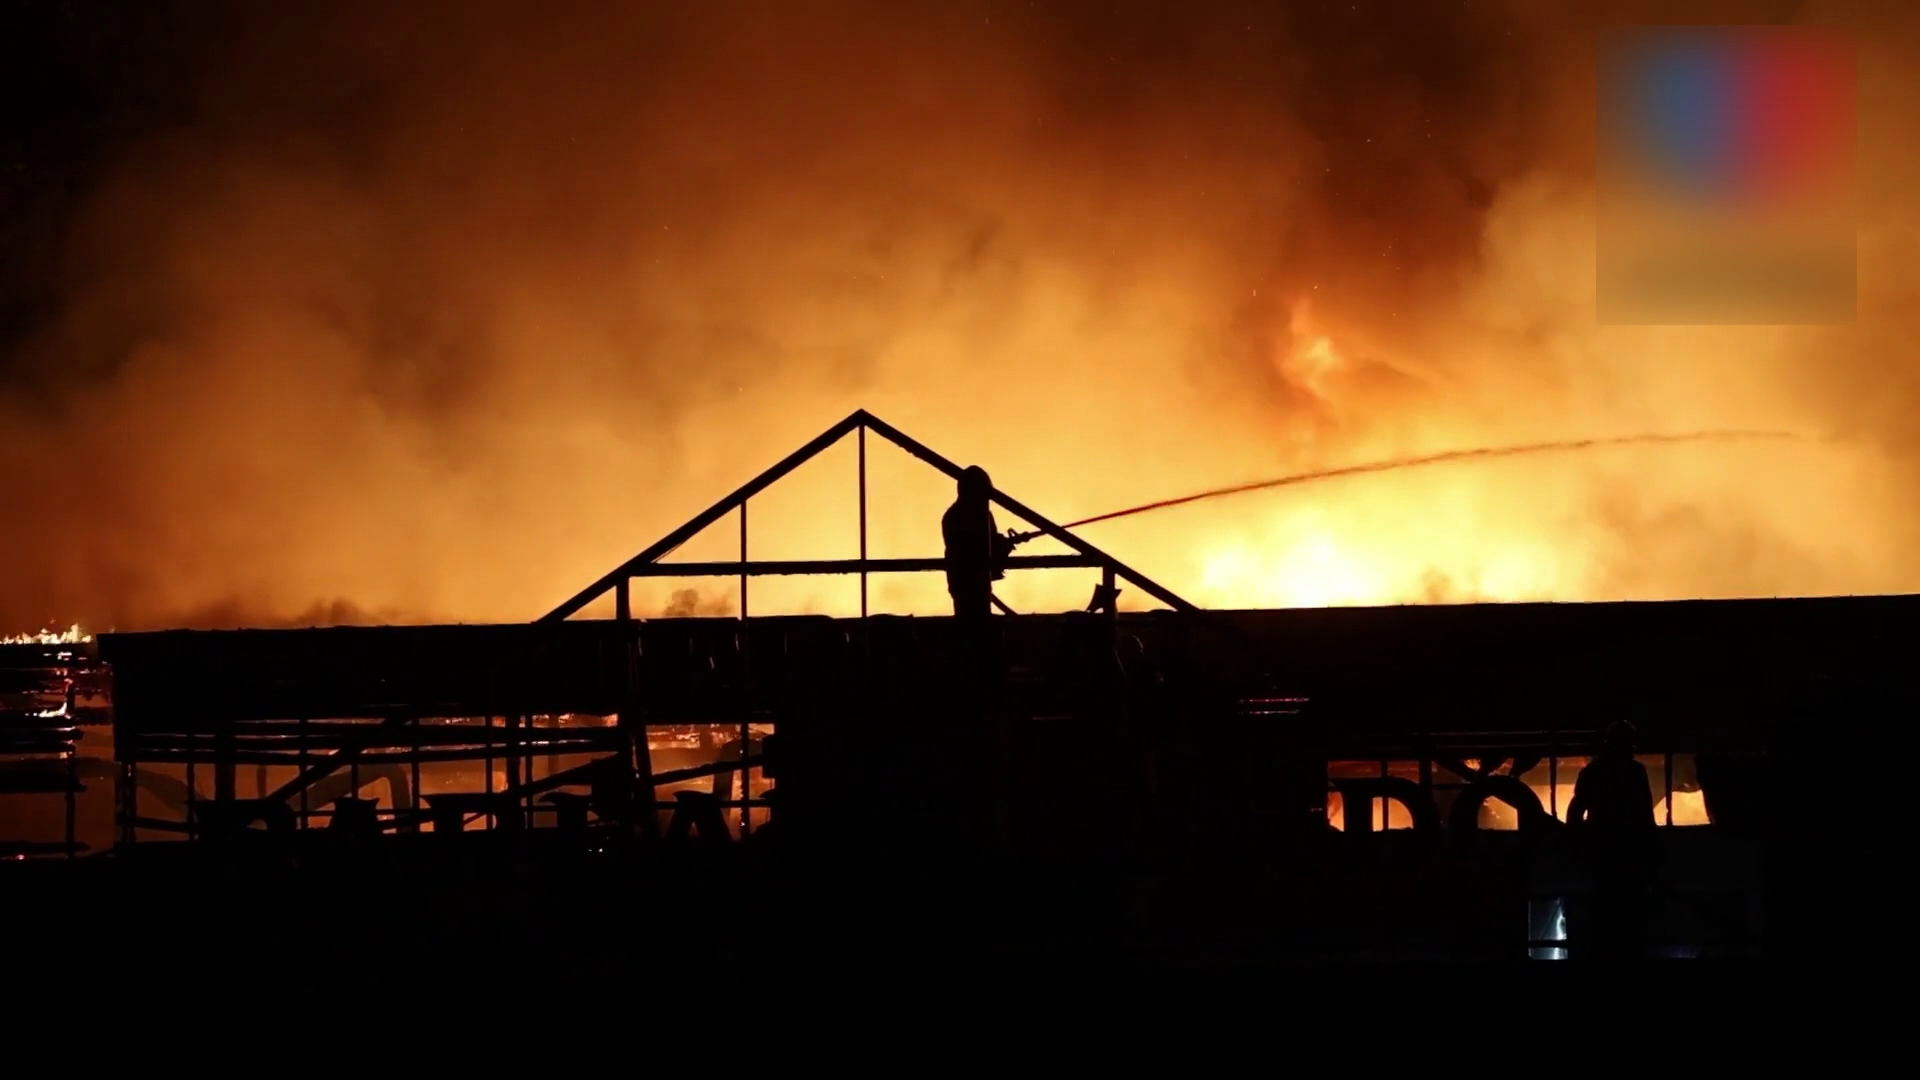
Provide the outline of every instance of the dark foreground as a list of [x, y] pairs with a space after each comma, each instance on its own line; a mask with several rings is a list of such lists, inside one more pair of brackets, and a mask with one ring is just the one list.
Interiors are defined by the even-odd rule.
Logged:
[[[660, 971], [780, 961], [820, 971], [849, 965], [927, 968], [1032, 965], [1210, 968], [1380, 960], [1510, 961], [1561, 957], [1554, 911], [1570, 913], [1578, 959], [1578, 867], [1497, 850], [1437, 853], [1390, 842], [1296, 853], [1287, 866], [1241, 859], [1156, 867], [926, 864], [878, 855], [799, 859], [776, 851], [733, 848], [587, 854], [475, 833], [472, 844], [432, 845], [430, 836], [393, 838], [372, 847], [232, 853], [200, 845], [165, 844], [70, 862], [15, 863], [0, 874], [17, 926], [49, 929], [15, 937], [19, 948], [54, 959], [96, 953], [139, 966], [174, 963], [267, 968], [335, 956], [369, 964], [532, 957], [578, 972], [643, 962]], [[1664, 939], [1666, 955], [1755, 958], [1767, 955], [1755, 853], [1691, 829], [1683, 865], [1650, 902], [1649, 936]]]

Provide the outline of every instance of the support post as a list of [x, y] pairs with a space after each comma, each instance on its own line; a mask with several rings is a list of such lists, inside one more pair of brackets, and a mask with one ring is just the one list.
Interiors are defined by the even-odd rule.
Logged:
[[77, 857], [76, 804], [77, 792], [80, 787], [78, 746], [74, 741], [67, 744], [66, 760], [68, 781], [65, 793], [64, 815], [66, 856], [69, 860]]
[[[524, 754], [523, 726], [525, 718], [516, 712], [504, 718], [507, 735], [507, 745], [505, 757], [506, 790], [515, 790], [522, 786], [522, 761]], [[515, 807], [514, 813], [522, 815], [524, 825], [524, 805]]]
[[868, 574], [866, 567], [868, 559], [868, 521], [866, 444], [867, 428], [863, 422], [857, 430], [858, 456], [859, 557], [862, 567], [860, 575], [860, 604], [861, 618], [865, 620], [869, 613]]
[[749, 697], [744, 691], [750, 663], [748, 625], [748, 575], [745, 568], [748, 562], [748, 502], [744, 499], [739, 506], [739, 557], [742, 568], [740, 579], [740, 632], [737, 640], [738, 670], [739, 677], [733, 689], [741, 709], [739, 736], [739, 757], [742, 765], [738, 772], [740, 791], [740, 837], [744, 842], [751, 829], [750, 779], [746, 764], [751, 734], [751, 715]]
[[660, 839], [657, 800], [657, 789], [654, 782], [646, 715], [639, 702], [637, 662], [629, 667], [628, 685], [617, 722], [627, 731], [632, 749], [629, 765], [633, 770], [634, 797], [633, 804], [642, 836], [651, 845]]
[[407, 809], [408, 813], [406, 831], [412, 833], [419, 833], [421, 793], [421, 767], [420, 752], [422, 747], [421, 732], [421, 717], [416, 714], [409, 717], [409, 722], [413, 730], [412, 744], [412, 752], [409, 757], [411, 788]]
[[646, 719], [639, 703], [641, 647], [638, 629], [632, 617], [631, 598], [631, 577], [623, 573], [615, 583], [616, 617], [620, 633], [624, 676], [621, 704], [614, 722], [626, 735], [629, 751], [626, 757], [633, 781], [635, 805], [642, 837], [651, 844], [659, 838], [658, 817], [655, 805], [656, 789], [651, 779], [653, 771]]
[[1103, 568], [1103, 576], [1102, 580], [1104, 593], [1107, 600], [1106, 609], [1103, 614], [1108, 630], [1109, 646], [1117, 652], [1118, 646], [1118, 616], [1116, 571], [1112, 565], [1108, 565]]
[[120, 843], [130, 845], [137, 841], [134, 822], [137, 815], [137, 780], [134, 765], [123, 760], [119, 763], [118, 776], [117, 811]]
[[[304, 778], [311, 776], [316, 781], [320, 776], [314, 772], [310, 760], [308, 733], [309, 718], [304, 713], [298, 720], [297, 752], [299, 764], [299, 777]], [[299, 803], [299, 829], [308, 829], [311, 809], [309, 794], [310, 781], [296, 786]], [[284, 787], [268, 797], [282, 800], [286, 797]]]
[[235, 720], [218, 721], [214, 765], [214, 800], [224, 806], [229, 805], [237, 798], [237, 781], [234, 757], [236, 750]]

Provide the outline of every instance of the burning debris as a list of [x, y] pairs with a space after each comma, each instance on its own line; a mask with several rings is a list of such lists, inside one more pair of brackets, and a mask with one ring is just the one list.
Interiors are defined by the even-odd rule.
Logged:
[[87, 644], [93, 641], [92, 635], [82, 632], [80, 625], [76, 623], [63, 630], [55, 630], [51, 629], [13, 635], [0, 638], [0, 645], [42, 645]]
[[94, 637], [75, 623], [64, 630], [50, 629], [0, 638], [0, 719], [33, 728], [41, 721], [62, 721], [70, 723], [102, 723], [110, 694], [106, 672], [95, 656]]
[[[84, 726], [103, 724], [109, 717], [110, 686], [105, 668], [98, 663], [94, 639], [75, 624], [64, 630], [50, 629], [0, 638], [0, 857], [21, 858], [33, 854], [74, 855], [88, 846], [77, 841], [74, 829], [75, 799], [85, 789], [79, 745], [85, 737]], [[24, 811], [16, 800], [40, 796], [64, 797], [64, 840], [50, 841], [15, 832], [38, 813]]]

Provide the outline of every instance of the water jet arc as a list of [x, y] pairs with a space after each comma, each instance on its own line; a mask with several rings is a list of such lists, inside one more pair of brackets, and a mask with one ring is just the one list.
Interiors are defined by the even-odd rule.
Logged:
[[[1395, 458], [1292, 475], [1236, 485], [1158, 501], [1066, 523], [1069, 529], [1215, 498], [1375, 473], [1425, 467], [1470, 460], [1570, 452], [1621, 446], [1670, 444], [1713, 441], [1802, 440], [1802, 436], [1786, 432], [1755, 430], [1724, 430], [1663, 434], [1652, 434], [1546, 442], [1513, 446], [1472, 448], [1411, 457]], [[1014, 538], [1024, 540], [1038, 534], [1020, 533]]]

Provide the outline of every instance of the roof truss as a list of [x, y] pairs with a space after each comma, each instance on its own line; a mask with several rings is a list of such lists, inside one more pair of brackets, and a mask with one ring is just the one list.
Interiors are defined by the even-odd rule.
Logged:
[[[944, 559], [868, 559], [864, 554], [865, 452], [867, 434], [874, 434], [957, 481], [962, 467], [864, 410], [853, 413], [537, 620], [542, 623], [566, 620], [610, 593], [615, 594], [617, 618], [631, 618], [629, 591], [633, 577], [746, 577], [776, 575], [855, 574], [938, 571], [944, 569]], [[744, 512], [747, 501], [848, 436], [859, 439], [863, 520], [862, 558], [849, 560], [752, 562], [743, 557], [740, 561], [664, 563], [660, 561], [729, 513]], [[1177, 611], [1194, 611], [1196, 606], [996, 488], [990, 494], [991, 501], [1066, 546], [1071, 554], [1011, 557], [1007, 569], [1101, 568]]]

